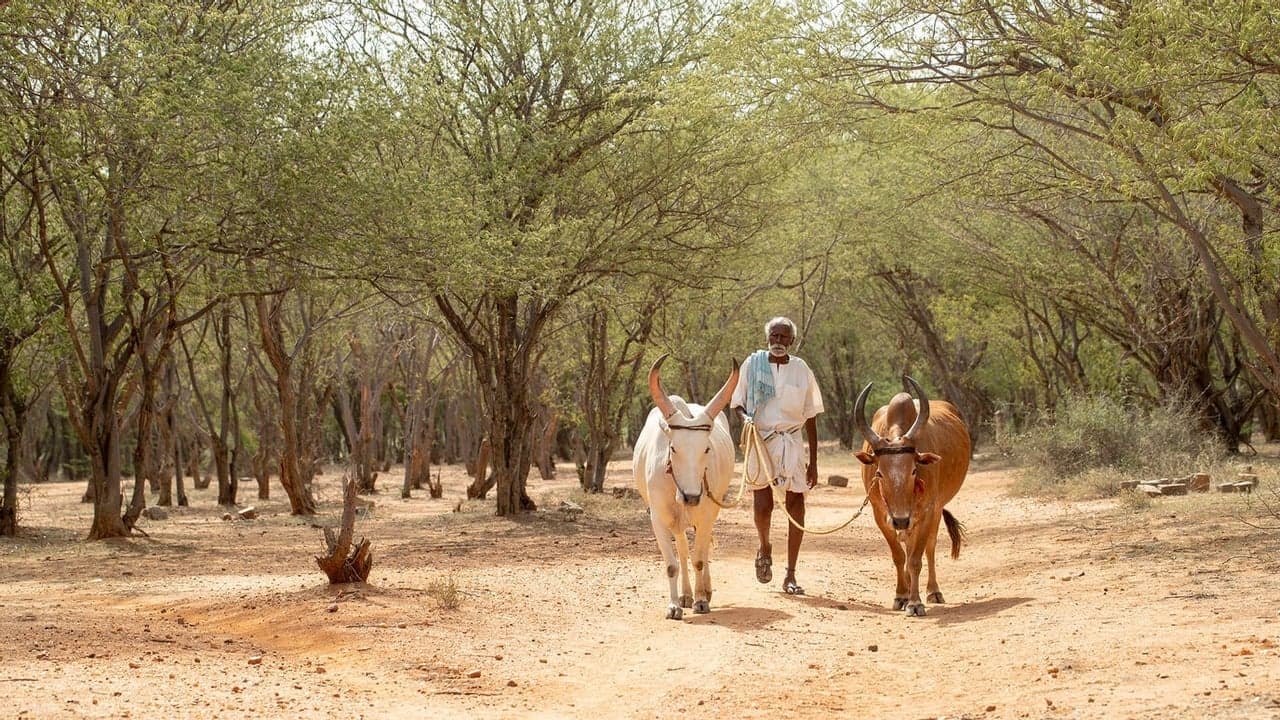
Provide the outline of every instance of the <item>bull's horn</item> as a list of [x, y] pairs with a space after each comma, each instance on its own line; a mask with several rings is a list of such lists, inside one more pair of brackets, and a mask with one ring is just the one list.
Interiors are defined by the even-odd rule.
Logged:
[[731, 399], [739, 379], [739, 367], [736, 359], [731, 358], [732, 365], [730, 375], [724, 384], [707, 406], [706, 410], [708, 417], [714, 419], [718, 413], [722, 411], [727, 405]]
[[862, 390], [857, 398], [853, 414], [856, 426], [872, 449], [880, 447], [883, 443], [882, 439], [872, 430], [865, 416], [865, 403], [873, 383], [869, 382]]
[[930, 414], [929, 400], [927, 395], [918, 383], [911, 376], [904, 375], [903, 378], [904, 383], [909, 384], [914, 392], [919, 401], [919, 405], [916, 419], [904, 437], [909, 440], [914, 439], [919, 431], [925, 426]]
[[657, 359], [651, 368], [648, 378], [649, 388], [653, 401], [665, 419], [674, 415], [675, 409], [666, 392], [662, 387], [659, 375], [659, 369], [669, 355], [665, 353]]

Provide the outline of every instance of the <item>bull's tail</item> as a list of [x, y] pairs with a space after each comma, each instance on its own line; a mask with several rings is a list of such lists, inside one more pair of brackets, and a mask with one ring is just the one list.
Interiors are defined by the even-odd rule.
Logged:
[[965, 526], [947, 510], [943, 508], [943, 517], [951, 543], [951, 557], [954, 559], [959, 557], [961, 546], [966, 534]]

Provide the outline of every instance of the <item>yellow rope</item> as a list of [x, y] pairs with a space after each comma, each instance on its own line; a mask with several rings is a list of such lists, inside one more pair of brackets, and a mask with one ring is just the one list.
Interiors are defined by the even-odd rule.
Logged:
[[[803, 532], [821, 535], [831, 534], [845, 528], [861, 515], [869, 503], [871, 495], [867, 495], [858, 509], [850, 518], [840, 525], [830, 529], [814, 530], [806, 527], [794, 519], [786, 507], [785, 494], [780, 487], [772, 484], [771, 480], [774, 475], [772, 459], [763, 440], [752, 421], [748, 420], [744, 423], [740, 442], [744, 453], [744, 461], [742, 489], [749, 485], [754, 491], [773, 486], [775, 504], [780, 504], [790, 523]], [[754, 454], [757, 477], [749, 477], [749, 467]], [[761, 468], [766, 469], [763, 482], [758, 479], [759, 472]], [[740, 489], [739, 501], [744, 490]]]
[[[737, 498], [731, 503], [717, 499], [711, 491], [704, 473], [703, 482], [704, 493], [720, 508], [725, 509], [738, 506], [741, 502], [745, 494], [746, 487], [750, 483], [753, 490], [760, 489], [767, 485], [757, 485], [749, 481], [744, 462], [744, 471], [740, 480]], [[754, 429], [754, 424], [749, 420], [744, 423], [743, 432], [740, 439], [740, 444], [746, 451], [749, 436], [754, 436], [758, 442], [759, 434]], [[771, 459], [766, 451], [763, 456], [769, 464], [771, 475], [772, 471]]]

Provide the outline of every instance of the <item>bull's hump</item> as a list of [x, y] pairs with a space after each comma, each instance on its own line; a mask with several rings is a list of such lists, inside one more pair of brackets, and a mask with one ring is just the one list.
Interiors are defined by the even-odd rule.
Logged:
[[[918, 413], [916, 401], [908, 393], [899, 393], [893, 397], [885, 408], [884, 421], [889, 436], [902, 435], [914, 422]], [[899, 429], [894, 433], [895, 426]]]

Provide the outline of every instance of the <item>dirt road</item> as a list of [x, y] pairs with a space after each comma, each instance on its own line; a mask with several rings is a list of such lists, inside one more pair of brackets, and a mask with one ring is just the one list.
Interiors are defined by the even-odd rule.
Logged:
[[[665, 621], [666, 582], [640, 501], [612, 496], [578, 499], [587, 509], [575, 518], [555, 509], [576, 481], [531, 481], [531, 494], [548, 510], [514, 521], [494, 517], [490, 502], [457, 504], [466, 479], [459, 468], [445, 469], [446, 499], [402, 499], [384, 492], [356, 531], [373, 539], [375, 566], [368, 586], [328, 587], [312, 559], [323, 543], [316, 524], [337, 522], [337, 476], [321, 480], [322, 516], [291, 518], [282, 499], [258, 503], [259, 519], [226, 521], [209, 490], [194, 493], [192, 507], [143, 525], [150, 538], [85, 544], [90, 508], [77, 502], [82, 487], [68, 483], [36, 486], [23, 513], [26, 536], [0, 543], [0, 717], [603, 718], [1280, 718], [1280, 522], [1236, 494], [1166, 498], [1136, 514], [1110, 501], [1075, 503], [1010, 498], [1008, 469], [979, 462], [950, 508], [969, 528], [969, 542], [958, 561], [940, 555], [939, 581], [948, 604], [931, 606], [923, 619], [891, 611], [893, 565], [868, 513], [838, 534], [808, 537], [798, 573], [808, 595], [793, 597], [753, 579], [754, 534], [746, 505], [721, 513], [713, 557], [713, 611]], [[859, 505], [862, 489], [821, 486], [810, 497], [810, 526], [835, 526]], [[856, 477], [851, 458], [824, 452], [822, 470]], [[610, 484], [628, 486], [628, 469], [620, 462]], [[782, 540], [785, 519], [776, 517], [775, 537]]]

